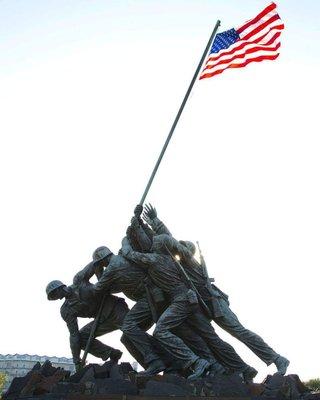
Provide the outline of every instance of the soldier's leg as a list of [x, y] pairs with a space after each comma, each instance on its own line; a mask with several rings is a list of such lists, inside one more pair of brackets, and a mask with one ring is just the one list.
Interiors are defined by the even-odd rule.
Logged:
[[220, 327], [239, 340], [252, 350], [258, 357], [268, 365], [272, 364], [279, 356], [271, 347], [267, 345], [261, 337], [253, 332], [245, 328], [240, 322], [235, 314], [233, 313], [228, 304], [225, 300], [221, 299], [220, 304], [223, 312], [223, 316], [213, 319]]
[[199, 334], [206, 343], [217, 359], [222, 365], [232, 370], [242, 372], [248, 369], [249, 367], [241, 358], [236, 352], [232, 346], [220, 338], [215, 331], [210, 322], [199, 309], [198, 312], [194, 312], [189, 318], [188, 323], [193, 328], [195, 332]]
[[112, 331], [114, 330], [121, 329], [124, 319], [129, 311], [128, 305], [123, 298], [117, 298], [112, 309], [105, 315], [102, 312], [101, 320], [97, 328], [96, 337]]
[[215, 358], [204, 340], [194, 331], [192, 326], [185, 322], [176, 328], [171, 331], [176, 335], [181, 338], [186, 345], [198, 356], [211, 362], [215, 362]]
[[[121, 328], [122, 323], [125, 316], [129, 310], [126, 303], [123, 299], [119, 298], [115, 300], [113, 308], [105, 313], [103, 309], [94, 336], [94, 338], [101, 336]], [[93, 339], [90, 346], [89, 351], [91, 354], [103, 360], [107, 360], [110, 356], [113, 357], [120, 358], [122, 354], [121, 351], [114, 348], [103, 343], [96, 339]], [[86, 325], [80, 330], [81, 344], [83, 350], [86, 346], [87, 342], [89, 338], [93, 322]], [[106, 304], [106, 308], [108, 311], [108, 304]]]
[[143, 355], [132, 343], [126, 336], [122, 335], [120, 341], [121, 339], [122, 344], [126, 347], [127, 350], [133, 357], [142, 367], [146, 369], [148, 366], [149, 365], [145, 364]]
[[217, 373], [225, 373], [225, 368], [217, 360], [205, 341], [203, 339], [197, 332], [195, 332], [193, 327], [187, 323], [183, 323], [177, 328], [173, 330], [173, 333], [181, 338], [186, 345], [198, 356], [202, 359], [207, 360], [210, 364], [210, 370], [212, 374]]
[[[93, 355], [98, 358], [100, 358], [105, 361], [106, 360], [107, 360], [115, 349], [103, 343], [96, 339], [93, 339], [89, 348], [89, 353]], [[80, 332], [80, 343], [81, 347], [83, 350], [86, 348], [87, 342], [90, 336], [91, 328], [92, 330], [93, 321], [84, 326], [84, 327], [80, 329], [79, 334]]]
[[153, 335], [170, 354], [171, 357], [176, 361], [176, 365], [179, 365], [181, 369], [186, 369], [196, 362], [199, 358], [184, 342], [184, 341], [172, 332], [187, 320], [189, 313], [189, 306], [187, 301], [179, 301], [171, 304], [163, 313], [160, 317], [156, 325]]
[[[153, 324], [151, 312], [148, 302], [146, 298], [143, 298], [139, 300], [127, 314], [124, 319], [121, 329], [123, 333], [121, 340], [131, 354], [135, 357], [135, 350], [143, 356], [143, 366], [148, 365], [153, 361], [159, 359], [159, 357], [154, 350], [148, 335], [146, 331], [151, 328]], [[128, 342], [131, 344], [128, 347]]]

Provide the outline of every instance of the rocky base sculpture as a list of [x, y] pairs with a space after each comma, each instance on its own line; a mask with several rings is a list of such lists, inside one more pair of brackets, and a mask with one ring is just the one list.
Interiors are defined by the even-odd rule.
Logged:
[[115, 399], [128, 400], [177, 398], [181, 399], [198, 398], [220, 398], [273, 399], [284, 400], [289, 399], [320, 400], [320, 393], [312, 393], [301, 381], [297, 375], [291, 375], [283, 376], [278, 374], [270, 375], [260, 384], [255, 383], [245, 384], [238, 374], [202, 378], [194, 381], [189, 381], [183, 377], [172, 374], [157, 375], [150, 377], [142, 377], [134, 371], [129, 363], [115, 364], [107, 361], [104, 365], [90, 364], [78, 372], [70, 376], [70, 372], [52, 366], [49, 360], [42, 365], [38, 362], [26, 376], [14, 379], [8, 390], [3, 396], [3, 400], [28, 399], [49, 400], [76, 400]]

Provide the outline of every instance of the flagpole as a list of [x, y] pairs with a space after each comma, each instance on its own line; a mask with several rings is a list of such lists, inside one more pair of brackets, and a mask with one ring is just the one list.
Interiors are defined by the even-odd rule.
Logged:
[[160, 164], [170, 141], [184, 108], [186, 104], [195, 82], [198, 76], [205, 59], [219, 27], [221, 22], [218, 19], [209, 40], [204, 51], [200, 61], [193, 77], [186, 93], [176, 116], [163, 147], [156, 163], [142, 197], [139, 204], [143, 205], [144, 202], [151, 186]]

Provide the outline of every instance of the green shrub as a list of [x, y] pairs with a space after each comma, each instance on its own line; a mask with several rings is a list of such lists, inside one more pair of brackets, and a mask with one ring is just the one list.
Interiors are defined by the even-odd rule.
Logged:
[[2, 372], [0, 374], [0, 396], [1, 394], [6, 381], [6, 374]]
[[320, 378], [314, 378], [316, 379], [312, 379], [305, 383], [305, 385], [313, 391], [320, 391]]

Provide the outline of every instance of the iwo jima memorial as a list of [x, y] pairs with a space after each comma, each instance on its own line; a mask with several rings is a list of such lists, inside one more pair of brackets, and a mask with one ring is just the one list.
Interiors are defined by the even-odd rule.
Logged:
[[[43, 365], [37, 364], [25, 377], [15, 378], [3, 398], [8, 400], [20, 398], [55, 399], [118, 399], [213, 397], [228, 398], [271, 398], [282, 399], [317, 398], [303, 384], [297, 375], [286, 375], [289, 360], [272, 348], [259, 336], [242, 325], [230, 308], [228, 296], [220, 290], [209, 276], [204, 258], [199, 248], [200, 260], [195, 259], [196, 245], [189, 241], [176, 238], [151, 204], [145, 204], [146, 197], [195, 82], [218, 74], [229, 68], [243, 67], [253, 61], [274, 60], [279, 56], [280, 36], [284, 27], [277, 12], [276, 4], [272, 3], [254, 18], [240, 27], [216, 34], [221, 21], [216, 24], [163, 147], [139, 204], [134, 209], [133, 216], [123, 238], [120, 251], [116, 255], [106, 246], [98, 247], [87, 265], [75, 274], [72, 284], [68, 286], [58, 279], [48, 283], [46, 290], [48, 300], [64, 300], [60, 310], [61, 316], [66, 323], [70, 334], [70, 347], [76, 371], [73, 375], [61, 368], [54, 368], [48, 360]], [[221, 339], [214, 330], [215, 324], [242, 342], [267, 365], [275, 364], [278, 373], [270, 375], [261, 383], [252, 383], [258, 371], [242, 359], [231, 345]], [[122, 352], [103, 343], [96, 338], [118, 330], [120, 339], [128, 351], [143, 368], [142, 372], [135, 372], [129, 363], [120, 361]], [[86, 364], [88, 352], [101, 360], [102, 364]], [[90, 322], [79, 330], [78, 318], [91, 318]], [[119, 292], [136, 303], [130, 310]], [[95, 275], [97, 283], [89, 282]], [[147, 333], [153, 327], [153, 334]]]

